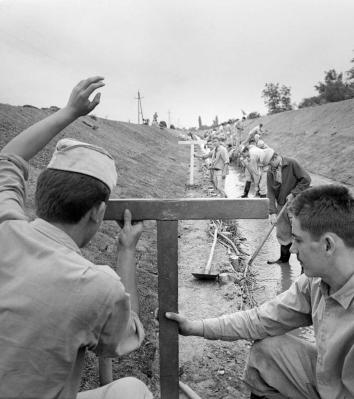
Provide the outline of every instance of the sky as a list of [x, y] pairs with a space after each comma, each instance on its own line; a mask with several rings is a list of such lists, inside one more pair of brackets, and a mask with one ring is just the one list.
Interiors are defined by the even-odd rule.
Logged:
[[160, 119], [179, 127], [197, 126], [199, 115], [204, 125], [210, 125], [217, 114], [219, 122], [242, 117], [241, 109], [248, 113], [255, 111], [265, 114], [266, 110], [261, 94], [266, 83], [278, 83], [291, 87], [292, 101], [297, 104], [305, 97], [316, 95], [314, 85], [324, 77], [324, 72], [332, 68], [340, 72], [348, 71], [352, 65], [350, 61], [354, 56], [354, 0], [0, 0], [0, 102], [15, 105], [31, 104], [38, 107], [65, 106], [72, 88], [83, 78], [96, 75], [104, 76], [106, 85], [101, 91], [101, 104], [93, 111], [95, 115], [121, 121], [138, 122], [138, 91], [140, 91], [143, 116], [151, 120], [155, 111]]

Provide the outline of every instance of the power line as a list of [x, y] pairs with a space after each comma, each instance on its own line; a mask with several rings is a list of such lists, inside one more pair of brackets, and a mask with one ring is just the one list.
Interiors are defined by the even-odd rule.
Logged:
[[138, 91], [138, 97], [134, 99], [137, 99], [138, 101], [138, 124], [140, 124], [140, 115], [143, 123], [144, 121], [142, 108], [141, 99], [145, 97], [141, 97], [140, 95], [140, 91]]

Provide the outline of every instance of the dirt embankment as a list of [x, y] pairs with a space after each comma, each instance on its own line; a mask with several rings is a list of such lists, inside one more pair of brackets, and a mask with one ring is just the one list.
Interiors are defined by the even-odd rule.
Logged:
[[354, 99], [297, 110], [262, 117], [247, 123], [245, 131], [247, 134], [249, 129], [262, 122], [267, 132], [264, 137], [265, 142], [280, 153], [297, 159], [308, 171], [354, 186]]

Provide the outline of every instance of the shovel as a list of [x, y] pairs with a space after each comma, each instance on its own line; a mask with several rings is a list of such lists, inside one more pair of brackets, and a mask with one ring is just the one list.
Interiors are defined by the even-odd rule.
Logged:
[[[258, 255], [260, 251], [270, 235], [273, 230], [275, 226], [275, 224], [271, 226], [266, 235], [263, 239], [259, 246], [258, 246], [248, 262], [248, 264], [246, 265], [250, 266]], [[276, 222], [277, 220], [277, 223], [283, 213], [287, 207], [288, 203], [288, 201], [286, 201], [286, 202], [281, 210], [277, 216]]]
[[212, 280], [217, 278], [219, 274], [210, 274], [212, 258], [213, 258], [214, 251], [217, 240], [218, 230], [217, 226], [215, 226], [215, 228], [213, 242], [210, 253], [208, 261], [204, 271], [204, 273], [192, 273], [193, 276], [198, 279], [205, 280]]

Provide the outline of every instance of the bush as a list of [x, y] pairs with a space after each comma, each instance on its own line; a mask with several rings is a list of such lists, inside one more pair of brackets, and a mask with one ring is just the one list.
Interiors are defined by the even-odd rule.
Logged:
[[167, 128], [167, 125], [165, 121], [160, 121], [159, 123], [159, 127], [162, 129], [163, 128]]
[[256, 119], [260, 117], [261, 117], [260, 113], [256, 111], [249, 113], [247, 117], [247, 119]]
[[314, 97], [305, 98], [299, 103], [298, 107], [299, 109], [302, 108], [314, 106], [321, 105], [325, 103], [327, 101], [319, 96], [312, 96]]

